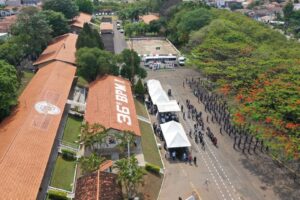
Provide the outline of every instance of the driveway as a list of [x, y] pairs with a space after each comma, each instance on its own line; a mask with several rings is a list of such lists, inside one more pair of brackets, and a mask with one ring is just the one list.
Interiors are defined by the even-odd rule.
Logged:
[[[119, 29], [118, 31], [117, 29], [116, 20], [113, 20], [114, 28], [114, 48], [115, 54], [120, 54], [126, 47], [127, 49], [127, 43], [126, 45], [125, 37], [124, 33], [120, 33]], [[122, 28], [124, 28], [123, 26]]]

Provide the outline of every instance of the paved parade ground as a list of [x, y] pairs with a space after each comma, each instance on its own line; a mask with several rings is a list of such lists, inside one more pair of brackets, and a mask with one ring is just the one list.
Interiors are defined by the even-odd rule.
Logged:
[[[164, 158], [165, 152], [162, 148], [161, 152], [165, 166], [165, 177], [159, 197], [160, 200], [170, 199], [174, 200], [180, 197], [184, 199], [188, 197], [193, 193], [201, 199], [207, 199], [211, 200], [224, 199], [244, 200], [283, 199], [291, 200], [299, 198], [299, 187], [284, 174], [266, 155], [260, 153], [256, 154], [244, 154], [233, 148], [233, 139], [226, 134], [219, 134], [220, 127], [216, 122], [212, 123], [209, 119], [209, 123], [205, 121], [205, 126], [210, 128], [218, 140], [218, 148], [213, 145], [206, 135], [204, 137], [206, 145], [205, 151], [192, 138], [190, 141], [192, 145], [191, 149], [192, 155], [197, 157], [197, 166], [179, 161], [169, 161]], [[175, 70], [148, 71], [148, 75], [147, 79], [156, 79], [160, 81], [165, 91], [172, 89], [172, 99], [176, 99], [181, 106], [184, 102], [184, 109], [186, 110], [185, 102], [187, 98], [196, 107], [198, 111], [202, 111], [203, 119], [206, 119], [208, 113], [204, 111], [204, 107], [202, 103], [198, 103], [196, 98], [186, 83], [184, 88], [183, 83], [186, 77], [199, 77], [199, 73], [195, 70], [184, 68], [180, 68]], [[185, 129], [186, 133], [193, 129], [194, 123], [192, 119], [183, 120], [182, 113], [179, 113], [179, 121]], [[152, 124], [155, 121], [155, 116], [151, 115]]]

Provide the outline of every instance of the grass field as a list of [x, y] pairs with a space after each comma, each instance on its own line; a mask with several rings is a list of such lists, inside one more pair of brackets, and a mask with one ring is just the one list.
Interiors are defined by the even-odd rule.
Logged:
[[143, 103], [140, 101], [136, 99], [134, 99], [136, 109], [137, 115], [143, 116], [144, 117], [148, 119], [148, 116], [147, 111]]
[[146, 162], [157, 165], [158, 166], [163, 167], [161, 160], [156, 142], [154, 137], [155, 137], [150, 124], [139, 120], [139, 124], [142, 134], [142, 147], [144, 155]]
[[67, 121], [64, 131], [63, 137], [63, 141], [69, 143], [71, 143], [77, 146], [80, 144], [76, 143], [74, 142], [79, 140], [78, 134], [79, 135], [80, 133], [81, 126], [82, 120], [82, 119], [78, 117], [76, 117], [69, 115]]
[[73, 179], [75, 171], [76, 163], [75, 161], [68, 161], [64, 160], [61, 156], [58, 156], [55, 164], [54, 171], [53, 170], [50, 186], [63, 189], [65, 190], [72, 191], [72, 187]]
[[20, 87], [18, 91], [18, 95], [20, 96], [25, 88], [32, 78], [33, 78], [34, 74], [33, 72], [25, 71], [23, 72], [23, 76], [22, 78]]

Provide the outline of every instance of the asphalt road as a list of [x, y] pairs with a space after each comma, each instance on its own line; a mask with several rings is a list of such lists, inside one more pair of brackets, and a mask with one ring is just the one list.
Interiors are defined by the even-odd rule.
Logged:
[[125, 39], [124, 33], [120, 33], [119, 29], [118, 31], [117, 28], [116, 22], [115, 20], [113, 21], [114, 27], [113, 25], [114, 29], [114, 48], [115, 54], [119, 54], [120, 53], [126, 48], [127, 48], [127, 45]]
[[[206, 148], [204, 150], [192, 140], [190, 141], [192, 145], [191, 149], [193, 156], [197, 156], [198, 166], [191, 165], [180, 162], [171, 162], [163, 158], [166, 167], [165, 176], [161, 192], [158, 200], [178, 199], [178, 197], [186, 198], [194, 192], [203, 200], [206, 199], [212, 200], [223, 199], [237, 200], [290, 199], [297, 199], [299, 196], [299, 189], [297, 190], [297, 186], [287, 180], [288, 183], [284, 182], [285, 176], [273, 175], [277, 169], [272, 162], [266, 159], [264, 155], [245, 155], [233, 149], [233, 139], [226, 134], [222, 135], [219, 132], [219, 125], [211, 122], [204, 125], [210, 128], [218, 140], [218, 149], [211, 143], [207, 136], [205, 136]], [[166, 92], [169, 87], [172, 91], [173, 98], [180, 102], [180, 106], [188, 98], [197, 109], [202, 111], [204, 119], [210, 114], [205, 112], [203, 104], [199, 103], [188, 86], [183, 87], [183, 80], [187, 77], [199, 77], [199, 73], [191, 69], [181, 68], [174, 71], [148, 71], [148, 75], [147, 79], [159, 79]], [[183, 120], [181, 112], [178, 117], [187, 132], [193, 128], [194, 123], [191, 119]], [[151, 116], [152, 123], [155, 121], [155, 117]], [[161, 150], [162, 155], [165, 155], [164, 150]]]

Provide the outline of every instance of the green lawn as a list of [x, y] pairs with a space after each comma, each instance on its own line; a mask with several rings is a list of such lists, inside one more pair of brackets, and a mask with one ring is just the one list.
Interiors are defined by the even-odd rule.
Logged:
[[32, 78], [33, 78], [34, 74], [33, 72], [25, 71], [23, 72], [23, 76], [21, 80], [21, 84], [19, 89], [18, 91], [18, 95], [21, 95], [23, 91]]
[[75, 171], [76, 162], [74, 161], [68, 161], [64, 160], [61, 156], [58, 156], [56, 162], [52, 176], [50, 186], [63, 189], [70, 191], [72, 191], [72, 187], [73, 179]]
[[139, 120], [139, 125], [141, 130], [142, 136], [142, 147], [145, 159], [148, 162], [159, 166], [162, 168], [163, 166], [161, 160], [156, 142], [154, 137], [155, 137], [150, 124]]
[[148, 116], [147, 111], [143, 103], [140, 101], [136, 99], [134, 99], [136, 109], [137, 115], [143, 116], [144, 117], [148, 119]]
[[75, 141], [79, 141], [80, 138], [77, 136], [81, 133], [80, 132], [81, 127], [82, 119], [78, 117], [76, 117], [69, 115], [67, 121], [64, 131], [63, 137], [63, 141], [69, 143], [71, 143], [77, 146], [80, 144], [76, 143], [75, 142]]

